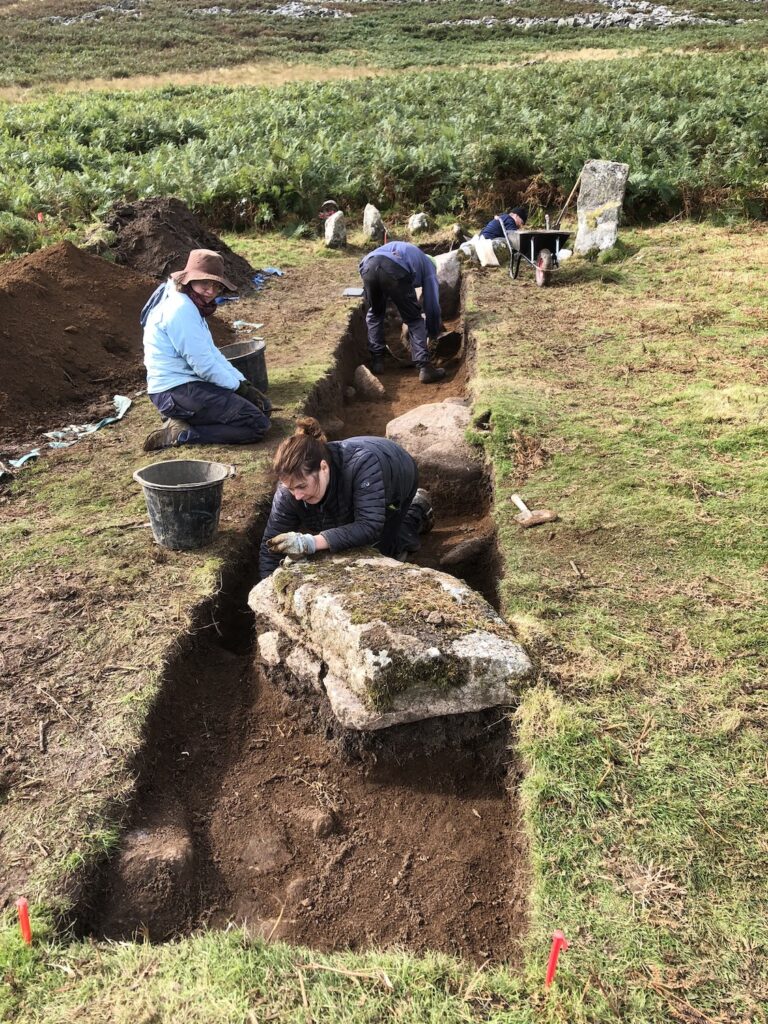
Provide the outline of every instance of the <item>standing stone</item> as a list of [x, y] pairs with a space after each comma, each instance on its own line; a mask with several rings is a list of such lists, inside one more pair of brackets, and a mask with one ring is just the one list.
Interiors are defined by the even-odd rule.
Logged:
[[458, 314], [460, 306], [461, 278], [461, 265], [456, 251], [435, 256], [435, 261], [437, 265], [437, 276], [439, 287], [439, 297], [441, 313], [444, 320], [453, 318]]
[[329, 248], [344, 248], [347, 243], [347, 237], [345, 219], [343, 213], [339, 211], [328, 218], [325, 222], [325, 246]]
[[421, 212], [412, 215], [409, 219], [408, 224], [408, 229], [411, 234], [416, 234], [430, 230], [429, 229], [429, 220], [426, 213]]
[[363, 233], [365, 238], [379, 243], [383, 242], [385, 235], [385, 227], [379, 211], [375, 206], [369, 203], [364, 209], [363, 222]]
[[575, 244], [575, 251], [582, 253], [595, 249], [603, 250], [610, 248], [615, 244], [630, 165], [611, 161], [593, 160], [587, 162], [582, 170], [581, 185], [577, 202], [578, 222], [578, 231]]

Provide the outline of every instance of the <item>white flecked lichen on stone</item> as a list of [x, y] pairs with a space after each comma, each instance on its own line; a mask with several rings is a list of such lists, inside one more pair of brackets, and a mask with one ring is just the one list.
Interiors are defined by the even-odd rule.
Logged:
[[310, 562], [285, 564], [251, 591], [249, 602], [262, 635], [279, 634], [280, 642], [268, 644], [269, 650], [288, 651], [302, 650], [301, 656], [285, 656], [279, 665], [264, 657], [267, 672], [287, 671], [303, 682], [324, 687], [335, 715], [346, 728], [369, 730], [440, 715], [460, 714], [515, 702], [523, 682], [532, 670], [530, 660], [510, 629], [481, 596], [451, 576], [435, 570], [405, 565], [390, 558], [350, 554], [320, 557]]

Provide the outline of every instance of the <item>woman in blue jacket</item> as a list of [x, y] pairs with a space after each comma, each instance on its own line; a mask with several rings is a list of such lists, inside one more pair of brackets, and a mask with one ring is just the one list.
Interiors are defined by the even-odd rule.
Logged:
[[224, 275], [224, 260], [215, 250], [191, 250], [184, 270], [170, 275], [169, 281], [155, 291], [142, 311], [141, 322], [144, 329], [144, 359], [147, 371], [147, 389], [152, 402], [167, 421], [164, 426], [150, 433], [144, 443], [144, 451], [150, 451], [185, 444], [244, 444], [260, 441], [269, 429], [270, 402], [217, 350], [206, 321], [216, 310], [216, 298], [224, 291], [235, 292], [235, 288]]
[[418, 486], [418, 470], [412, 457], [396, 443], [382, 437], [364, 436], [328, 443], [316, 419], [305, 417], [298, 420], [295, 434], [280, 444], [272, 466], [279, 481], [260, 549], [260, 579], [272, 574], [283, 556], [304, 557], [323, 551], [337, 552], [357, 547], [374, 546], [384, 555], [402, 558], [420, 547], [419, 534], [431, 529], [433, 518], [429, 495]]

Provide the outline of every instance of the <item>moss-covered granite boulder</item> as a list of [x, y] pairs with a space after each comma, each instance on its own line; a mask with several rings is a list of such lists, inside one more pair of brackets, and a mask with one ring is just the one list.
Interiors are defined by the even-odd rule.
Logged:
[[334, 715], [345, 728], [372, 730], [431, 717], [469, 713], [493, 706], [514, 704], [532, 663], [509, 627], [482, 597], [451, 575], [359, 551], [284, 563], [272, 575], [253, 588], [248, 599], [257, 621], [259, 656], [266, 673], [291, 676], [302, 685], [326, 691]]

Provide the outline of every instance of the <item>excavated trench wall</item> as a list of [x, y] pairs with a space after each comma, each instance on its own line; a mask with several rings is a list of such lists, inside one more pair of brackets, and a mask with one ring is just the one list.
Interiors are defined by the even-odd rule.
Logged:
[[[140, 936], [161, 941], [203, 926], [243, 925], [251, 934], [313, 946], [320, 949], [398, 945], [418, 951], [437, 949], [475, 959], [516, 960], [525, 923], [525, 850], [518, 818], [517, 773], [508, 716], [501, 709], [428, 721], [386, 730], [369, 743], [352, 742], [330, 724], [325, 698], [282, 692], [262, 678], [255, 661], [253, 621], [245, 600], [256, 577], [257, 552], [268, 503], [250, 529], [241, 558], [225, 577], [219, 597], [197, 610], [200, 627], [168, 666], [137, 766], [137, 786], [121, 848], [84, 890], [92, 895], [77, 906], [77, 931], [117, 940]], [[345, 393], [366, 350], [363, 311], [355, 310], [338, 348], [335, 368], [315, 388], [306, 409], [344, 436], [380, 432], [387, 419], [421, 402], [439, 400], [441, 394], [419, 385], [415, 373], [393, 365], [384, 372], [387, 400], [366, 403]], [[450, 494], [433, 493], [438, 522], [417, 562], [439, 566], [443, 551], [466, 539], [479, 540], [470, 559], [452, 570], [492, 598], [495, 594], [496, 548], [489, 517], [490, 487], [488, 481], [471, 517], [452, 508]], [[467, 339], [450, 368], [447, 390], [464, 395], [473, 346]]]

